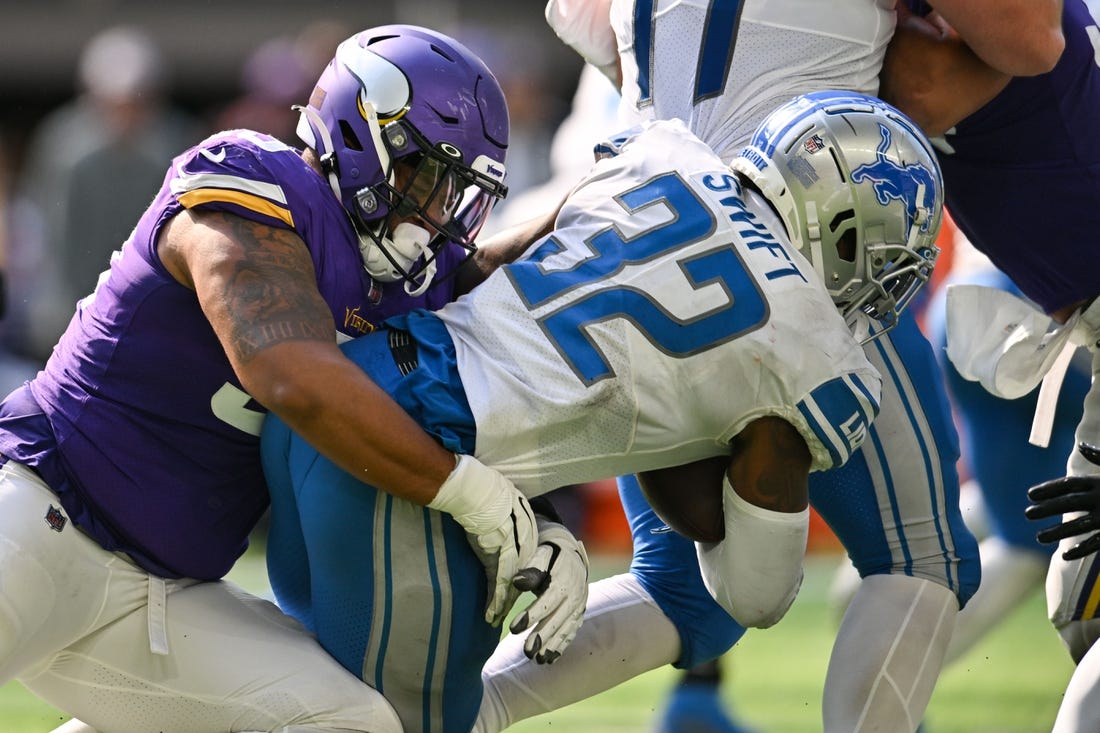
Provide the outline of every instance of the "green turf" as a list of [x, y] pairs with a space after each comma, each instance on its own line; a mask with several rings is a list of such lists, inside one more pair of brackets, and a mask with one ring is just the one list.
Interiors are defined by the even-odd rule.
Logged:
[[[1042, 733], [1049, 730], [1073, 666], [1046, 619], [1043, 593], [1039, 590], [970, 652], [942, 674], [925, 719], [924, 733]], [[820, 731], [821, 688], [835, 631], [835, 622], [826, 602], [826, 592], [836, 559], [811, 557], [804, 586], [787, 616], [774, 629], [750, 632], [723, 661], [728, 678], [723, 693], [740, 720], [764, 733], [798, 733]], [[663, 669], [638, 678], [602, 695], [548, 715], [522, 722], [509, 730], [517, 733], [584, 732], [589, 733], [647, 732], [677, 675], [672, 670]]]
[[[1046, 619], [1042, 595], [1039, 591], [967, 655], [943, 673], [926, 718], [926, 733], [1038, 733], [1049, 730], [1072, 666]], [[772, 630], [751, 632], [724, 661], [729, 675], [724, 694], [741, 718], [766, 733], [799, 733], [820, 730], [821, 686], [835, 629], [826, 601], [826, 590], [836, 558], [818, 556], [810, 559], [805, 585], [788, 615]], [[519, 733], [646, 733], [677, 675], [668, 667], [643, 676], [602, 695], [548, 715], [520, 723], [509, 730]], [[65, 719], [59, 712], [39, 702], [15, 682], [0, 688], [0, 730], [4, 733], [46, 733]], [[234, 572], [234, 579], [253, 590], [262, 585], [262, 563], [253, 555]], [[605, 560], [596, 567], [605, 572], [622, 568]]]

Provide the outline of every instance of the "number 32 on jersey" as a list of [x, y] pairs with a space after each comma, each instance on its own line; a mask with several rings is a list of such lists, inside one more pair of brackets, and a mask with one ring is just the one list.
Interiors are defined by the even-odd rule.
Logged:
[[[660, 202], [671, 214], [660, 223], [626, 239], [612, 223], [586, 241], [593, 254], [574, 266], [554, 269], [544, 263], [565, 248], [552, 235], [528, 259], [505, 267], [529, 309], [544, 311], [536, 320], [563, 358], [586, 385], [614, 375], [598, 345], [585, 333], [592, 325], [615, 318], [627, 318], [656, 348], [674, 357], [684, 357], [708, 350], [762, 326], [768, 319], [769, 309], [760, 289], [731, 242], [715, 237], [713, 245], [702, 250], [688, 246], [712, 237], [716, 229], [716, 215], [677, 173], [669, 173], [658, 177], [615, 198], [628, 216]], [[660, 258], [684, 249], [684, 257], [674, 259], [688, 287], [697, 291], [719, 282], [729, 296], [723, 305], [686, 320], [677, 318], [660, 301], [660, 295], [626, 284], [620, 276], [626, 267]], [[720, 181], [704, 184], [716, 191], [728, 190], [732, 183], [725, 177]]]

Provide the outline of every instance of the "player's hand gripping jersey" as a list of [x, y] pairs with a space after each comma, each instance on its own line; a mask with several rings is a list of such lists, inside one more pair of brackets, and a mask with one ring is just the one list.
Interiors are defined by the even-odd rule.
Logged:
[[809, 445], [817, 471], [842, 464], [857, 447], [877, 409], [880, 381], [810, 266], [791, 246], [779, 221], [761, 197], [744, 194], [734, 174], [679, 121], [661, 121], [615, 142], [566, 202], [551, 236], [533, 246], [521, 261], [503, 268], [470, 294], [438, 311], [455, 343], [458, 367], [477, 427], [476, 457], [502, 471], [530, 496], [563, 485], [675, 465], [728, 452], [730, 439], [752, 420], [763, 415], [777, 415], [794, 424]]
[[[259, 461], [258, 441], [264, 410], [244, 392], [193, 293], [168, 274], [157, 253], [157, 239], [165, 223], [183, 209], [223, 211], [261, 224], [293, 230], [310, 248], [319, 288], [330, 308], [338, 331], [348, 338], [370, 332], [385, 318], [411, 307], [400, 283], [375, 290], [363, 269], [357, 241], [347, 215], [323, 178], [307, 166], [297, 151], [268, 136], [245, 131], [216, 134], [175, 159], [156, 198], [89, 297], [83, 300], [39, 379], [6, 401], [0, 420], [0, 453], [35, 468], [58, 494], [68, 515], [106, 548], [125, 551], [145, 569], [166, 577], [221, 578], [246, 547], [247, 535], [267, 505], [267, 492]], [[446, 287], [430, 290], [414, 303], [434, 308], [450, 298]], [[177, 547], [171, 539], [201, 537], [204, 541]]]

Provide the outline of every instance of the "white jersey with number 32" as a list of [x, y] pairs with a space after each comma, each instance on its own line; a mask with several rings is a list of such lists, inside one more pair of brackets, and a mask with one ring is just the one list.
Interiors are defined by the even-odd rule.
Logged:
[[598, 162], [563, 207], [554, 232], [529, 250], [521, 260], [498, 271], [470, 294], [438, 311], [455, 341], [459, 369], [477, 425], [476, 455], [533, 495], [561, 485], [666, 467], [728, 452], [728, 441], [750, 421], [763, 415], [779, 415], [795, 425], [810, 445], [816, 470], [842, 464], [859, 444], [876, 409], [881, 382], [806, 261], [792, 247], [770, 208], [758, 196], [744, 197], [736, 178], [708, 148], [676, 120], [650, 123], [609, 147], [617, 154]]

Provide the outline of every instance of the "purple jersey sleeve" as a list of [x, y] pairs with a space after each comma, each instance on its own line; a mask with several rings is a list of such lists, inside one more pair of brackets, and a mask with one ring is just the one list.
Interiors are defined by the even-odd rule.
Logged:
[[1100, 249], [1091, 245], [1100, 229], [1100, 148], [1092, 141], [1100, 127], [1100, 68], [1096, 48], [1090, 36], [1099, 37], [1094, 19], [1083, 0], [1066, 0], [1062, 16], [1067, 48], [1052, 72], [1034, 77], [1016, 77], [994, 100], [959, 124], [945, 139], [954, 152], [939, 155], [945, 181], [946, 205], [962, 232], [1021, 288], [1022, 292], [1049, 312], [1100, 294]]
[[[183, 209], [214, 209], [297, 232], [311, 253], [320, 292], [330, 307], [338, 330], [351, 337], [375, 330], [385, 318], [417, 306], [435, 307], [451, 297], [446, 284], [414, 299], [405, 294], [401, 282], [374, 289], [362, 266], [356, 236], [347, 216], [325, 180], [305, 164], [297, 151], [258, 133], [235, 131], [216, 135], [176, 158], [155, 198], [91, 295], [80, 301], [70, 323], [40, 376], [0, 404], [0, 453], [36, 468], [58, 496], [74, 522], [108, 549], [125, 551], [148, 570], [164, 576], [210, 579], [222, 577], [247, 546], [247, 536], [269, 501], [260, 466], [258, 439], [264, 410], [244, 392], [195, 296], [168, 273], [157, 256], [156, 239], [164, 224]], [[450, 254], [440, 264], [441, 271], [458, 260]]]

